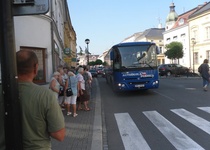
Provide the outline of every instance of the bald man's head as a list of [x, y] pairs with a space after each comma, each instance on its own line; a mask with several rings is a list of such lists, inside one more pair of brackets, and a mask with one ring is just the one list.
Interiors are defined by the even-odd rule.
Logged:
[[17, 71], [19, 75], [31, 73], [33, 72], [35, 68], [38, 63], [38, 59], [34, 51], [30, 50], [21, 50], [17, 52], [16, 53], [17, 69]]

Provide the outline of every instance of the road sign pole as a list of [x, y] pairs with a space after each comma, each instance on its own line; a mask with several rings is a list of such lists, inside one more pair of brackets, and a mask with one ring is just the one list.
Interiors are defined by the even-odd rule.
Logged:
[[20, 110], [20, 102], [18, 98], [18, 90], [16, 64], [16, 52], [15, 48], [14, 29], [14, 24], [12, 12], [12, 6], [13, 0], [9, 0], [3, 1], [4, 0], [0, 1], [0, 63], [1, 67], [2, 87], [2, 91], [4, 102], [4, 124], [5, 140], [6, 150], [22, 150], [22, 131], [20, 115], [21, 115]]

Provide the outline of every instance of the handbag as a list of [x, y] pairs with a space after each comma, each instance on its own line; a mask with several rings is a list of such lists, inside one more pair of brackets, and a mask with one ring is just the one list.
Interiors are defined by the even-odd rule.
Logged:
[[71, 81], [69, 76], [69, 81], [68, 88], [66, 90], [66, 96], [69, 97], [73, 95], [73, 94], [70, 84], [71, 86]]
[[59, 96], [64, 96], [64, 90], [65, 89], [61, 88], [59, 90]]
[[66, 89], [66, 96], [69, 97], [73, 95], [72, 89], [69, 87]]

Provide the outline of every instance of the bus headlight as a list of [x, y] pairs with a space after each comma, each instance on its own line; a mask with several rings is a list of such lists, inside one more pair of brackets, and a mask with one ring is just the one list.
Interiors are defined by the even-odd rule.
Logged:
[[158, 81], [154, 81], [153, 84], [153, 85], [157, 85], [158, 83]]
[[119, 83], [118, 82], [118, 87], [125, 87], [125, 84], [121, 83], [123, 84]]

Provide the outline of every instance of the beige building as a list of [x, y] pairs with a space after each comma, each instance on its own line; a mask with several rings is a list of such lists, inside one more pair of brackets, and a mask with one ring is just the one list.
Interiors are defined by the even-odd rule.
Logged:
[[192, 67], [194, 67], [196, 73], [198, 67], [203, 61], [205, 59], [209, 59], [210, 61], [210, 2], [209, 2], [189, 16], [188, 23], [189, 21], [189, 30], [190, 42], [189, 40], [190, 50], [192, 55], [191, 56]]
[[65, 18], [64, 25], [64, 52], [63, 59], [65, 63], [65, 66], [70, 67], [68, 68], [74, 67], [74, 69], [77, 65], [76, 58], [77, 58], [77, 54], [76, 45], [77, 47], [76, 40], [77, 40], [76, 37], [76, 32], [75, 32], [73, 27], [71, 21], [68, 8], [67, 6], [68, 6], [66, 1], [65, 0], [66, 6], [65, 4], [65, 9], [64, 13], [65, 17], [63, 18]]
[[[170, 44], [172, 42], [178, 42], [182, 43], [183, 47], [183, 57], [179, 59], [172, 60], [167, 58], [166, 56], [165, 61], [165, 63], [176, 63], [182, 65], [186, 67], [191, 67], [192, 69], [191, 59], [190, 55], [191, 56], [189, 44], [189, 29], [188, 20], [189, 16], [201, 7], [201, 6], [196, 7], [188, 11], [181, 14], [177, 17], [177, 15], [175, 11], [175, 5], [172, 3], [170, 7], [170, 12], [167, 17], [166, 22], [166, 30], [163, 34], [164, 40], [164, 45]], [[173, 26], [169, 26], [169, 24], [171, 25]]]

